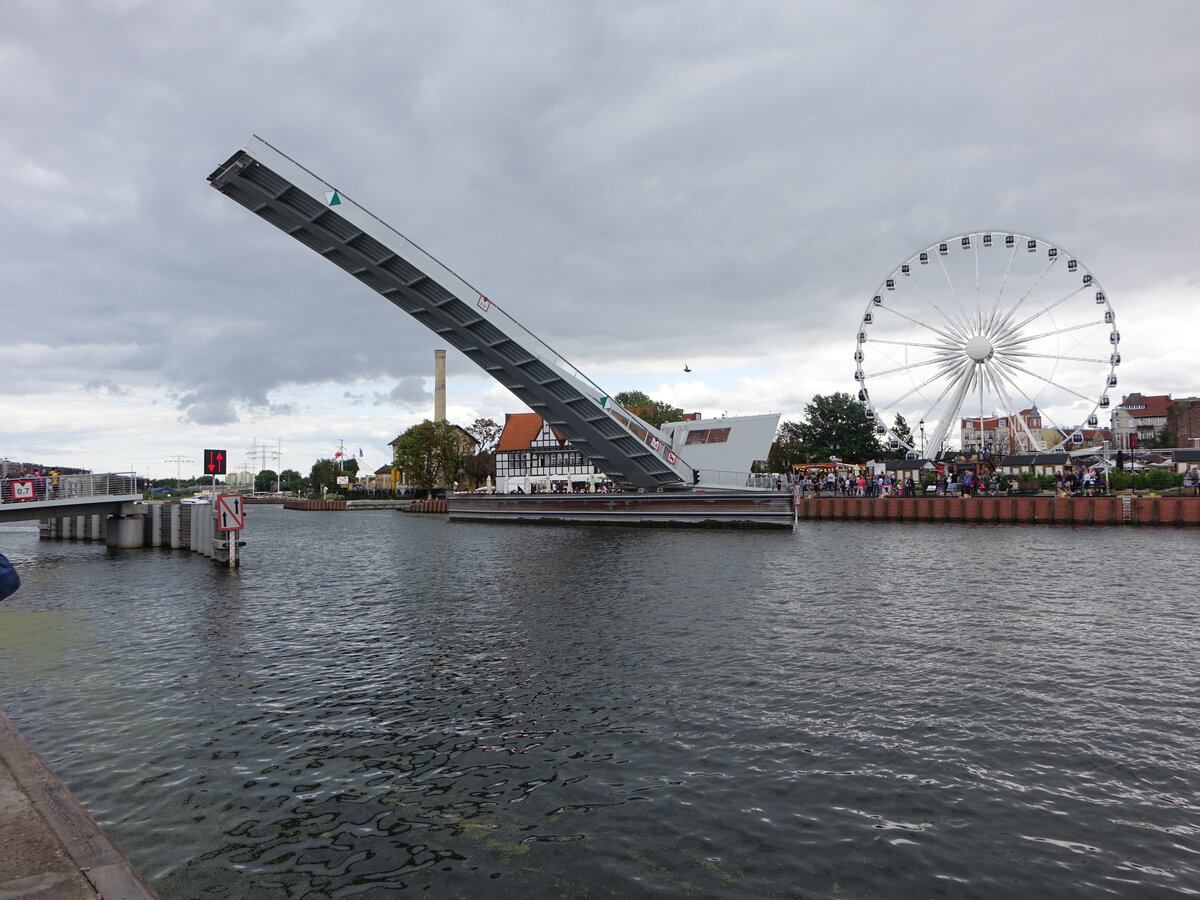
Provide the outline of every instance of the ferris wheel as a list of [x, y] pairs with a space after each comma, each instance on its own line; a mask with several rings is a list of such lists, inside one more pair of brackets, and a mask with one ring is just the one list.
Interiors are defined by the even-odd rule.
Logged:
[[1090, 430], [1100, 427], [1099, 411], [1110, 407], [1109, 389], [1118, 385], [1119, 337], [1114, 310], [1098, 280], [1078, 259], [1055, 245], [1021, 233], [979, 231], [949, 237], [920, 250], [890, 273], [873, 294], [859, 325], [855, 355], [858, 398], [866, 407], [878, 437], [892, 450], [911, 456], [934, 457], [949, 444], [957, 445], [960, 428], [964, 451], [987, 453], [1039, 452], [1083, 444]]

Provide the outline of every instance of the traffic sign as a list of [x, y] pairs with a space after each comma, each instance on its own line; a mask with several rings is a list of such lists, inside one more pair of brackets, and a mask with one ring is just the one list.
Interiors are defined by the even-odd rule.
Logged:
[[204, 461], [205, 473], [209, 475], [221, 475], [226, 474], [226, 450], [204, 449]]
[[243, 497], [239, 494], [222, 494], [217, 497], [215, 512], [217, 523], [217, 530], [224, 532], [240, 530], [244, 528], [244, 514]]

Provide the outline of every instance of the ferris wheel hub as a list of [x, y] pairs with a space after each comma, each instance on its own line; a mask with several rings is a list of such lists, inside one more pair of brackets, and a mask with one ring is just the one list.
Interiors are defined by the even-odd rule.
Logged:
[[990, 339], [982, 335], [977, 335], [972, 337], [966, 342], [965, 351], [969, 358], [977, 363], [981, 363], [991, 358], [994, 352], [994, 345]]

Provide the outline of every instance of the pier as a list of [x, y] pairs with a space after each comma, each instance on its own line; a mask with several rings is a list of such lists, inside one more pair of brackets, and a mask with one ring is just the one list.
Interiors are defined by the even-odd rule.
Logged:
[[244, 509], [241, 495], [222, 495], [209, 502], [144, 501], [133, 472], [55, 476], [26, 476], [0, 480], [0, 522], [38, 521], [42, 538], [103, 541], [108, 548], [125, 549], [162, 546], [196, 552], [233, 567], [237, 566]]
[[3, 712], [0, 710], [0, 898], [7, 900], [157, 900], [160, 898]]
[[117, 516], [130, 514], [133, 504], [142, 500], [142, 494], [137, 489], [137, 477], [132, 473], [106, 473], [54, 476], [29, 476], [0, 479], [0, 523], [44, 518], [50, 516]]

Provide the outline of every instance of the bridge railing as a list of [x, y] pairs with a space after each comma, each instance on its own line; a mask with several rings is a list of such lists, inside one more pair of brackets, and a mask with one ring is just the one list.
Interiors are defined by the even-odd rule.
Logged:
[[138, 493], [136, 473], [117, 473], [57, 475], [53, 474], [11, 475], [0, 480], [0, 504], [58, 500], [97, 498], [109, 496], [125, 496]]

